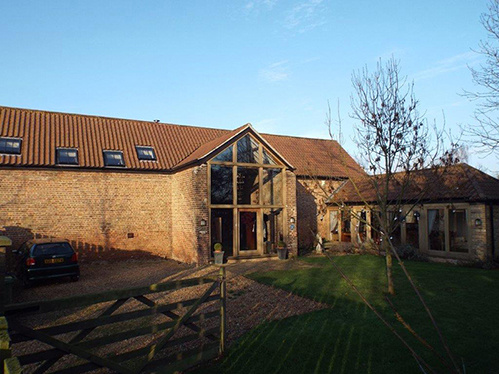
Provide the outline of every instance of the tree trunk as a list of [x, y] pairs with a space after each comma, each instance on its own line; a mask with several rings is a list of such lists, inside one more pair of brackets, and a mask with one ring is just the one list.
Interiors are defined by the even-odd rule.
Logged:
[[388, 241], [383, 241], [383, 246], [385, 251], [386, 261], [386, 272], [387, 276], [388, 292], [391, 295], [395, 295], [395, 294], [392, 269], [392, 256], [390, 251], [390, 247]]

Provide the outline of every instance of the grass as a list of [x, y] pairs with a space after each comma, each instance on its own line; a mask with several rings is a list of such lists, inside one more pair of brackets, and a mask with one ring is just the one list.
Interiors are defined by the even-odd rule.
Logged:
[[[331, 308], [277, 321], [264, 323], [243, 336], [229, 350], [225, 357], [212, 365], [200, 369], [199, 373], [399, 373], [421, 373], [411, 355], [361, 301], [325, 258], [307, 258], [298, 260], [314, 263], [317, 267], [294, 270], [254, 273], [249, 276], [259, 282], [281, 288], [302, 296], [326, 303]], [[405, 264], [421, 290], [453, 352], [460, 362], [465, 362], [467, 373], [499, 373], [499, 271], [489, 271], [442, 264], [409, 262]], [[443, 366], [396, 321], [384, 298], [385, 284], [384, 258], [365, 255], [338, 257], [334, 259], [371, 302], [375, 305], [422, 356], [440, 372], [447, 372]], [[422, 307], [397, 264], [394, 274], [397, 295], [392, 299], [398, 311], [410, 325], [444, 355], [437, 336]]]

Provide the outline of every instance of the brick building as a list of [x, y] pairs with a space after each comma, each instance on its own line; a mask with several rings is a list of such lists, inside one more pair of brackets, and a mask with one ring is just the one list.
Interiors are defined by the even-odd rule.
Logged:
[[364, 172], [336, 141], [259, 134], [248, 124], [233, 130], [225, 130], [14, 108], [0, 107], [0, 234], [12, 237], [15, 247], [32, 237], [58, 237], [70, 240], [82, 256], [102, 256], [133, 251], [151, 253], [185, 262], [202, 264], [210, 260], [213, 243], [221, 242], [227, 255], [239, 257], [273, 255], [277, 241], [284, 241], [291, 252], [296, 254], [299, 246], [308, 246], [313, 240], [313, 230], [318, 230], [318, 206], [306, 183], [311, 179], [342, 180], [352, 175], [360, 176]]
[[[175, 259], [183, 262], [203, 264], [211, 260], [213, 243], [221, 242], [227, 255], [237, 257], [273, 256], [278, 241], [284, 241], [292, 254], [297, 254], [298, 248], [311, 246], [316, 234], [329, 239], [355, 241], [352, 235], [342, 232], [337, 207], [328, 204], [327, 198], [334, 192], [345, 188], [347, 180], [365, 177], [365, 172], [336, 141], [260, 134], [248, 124], [233, 130], [227, 130], [4, 107], [0, 107], [0, 234], [12, 237], [15, 247], [34, 237], [56, 237], [68, 239], [83, 257], [141, 254], [145, 253]], [[459, 253], [458, 257], [481, 258], [494, 252], [499, 232], [499, 207], [491, 208], [499, 199], [491, 190], [499, 191], [499, 181], [489, 176], [486, 196], [477, 191], [478, 200], [458, 189], [461, 204], [466, 204], [467, 242], [480, 240], [482, 244], [479, 250], [472, 249]], [[449, 225], [448, 198], [430, 202], [443, 204], [442, 221], [445, 229]], [[448, 229], [443, 235], [444, 253], [451, 257]], [[421, 224], [417, 235], [424, 244], [427, 233]], [[363, 209], [353, 196], [346, 204]], [[403, 229], [402, 239], [406, 241], [409, 223]], [[472, 225], [479, 216], [483, 226]], [[468, 183], [476, 184], [477, 174]]]

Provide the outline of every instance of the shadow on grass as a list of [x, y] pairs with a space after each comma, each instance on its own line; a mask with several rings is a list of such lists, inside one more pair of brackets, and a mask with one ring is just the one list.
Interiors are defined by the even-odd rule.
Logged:
[[[306, 259], [323, 266], [316, 268], [250, 274], [250, 278], [328, 304], [331, 308], [277, 321], [264, 323], [245, 335], [231, 347], [227, 355], [216, 363], [197, 369], [197, 373], [421, 373], [409, 352], [360, 300], [325, 259]], [[459, 361], [463, 358], [468, 372], [496, 373], [499, 366], [499, 359], [496, 354], [499, 344], [499, 324], [494, 311], [498, 311], [497, 288], [499, 284], [499, 273], [439, 264], [417, 263], [407, 263], [409, 270], [419, 285], [449, 344]], [[373, 304], [438, 372], [446, 372], [431, 354], [424, 351], [420, 344], [395, 321], [384, 300], [385, 283], [384, 259], [371, 256], [346, 256], [335, 259], [346, 273]], [[421, 306], [400, 269], [394, 269], [397, 293], [393, 300], [399, 311], [410, 324], [434, 346], [440, 348], [436, 334]]]

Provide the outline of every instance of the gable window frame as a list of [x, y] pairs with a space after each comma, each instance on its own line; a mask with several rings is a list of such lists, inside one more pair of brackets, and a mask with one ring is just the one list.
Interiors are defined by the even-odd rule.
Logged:
[[[270, 147], [265, 145], [265, 141], [249, 132], [244, 132], [230, 140], [230, 143], [217, 148], [206, 162], [207, 166], [207, 178], [209, 218], [208, 227], [211, 239], [212, 222], [211, 221], [211, 212], [218, 209], [230, 209], [233, 214], [233, 231], [234, 229], [233, 241], [234, 255], [238, 256], [242, 254], [240, 246], [238, 230], [240, 229], [239, 220], [239, 216], [241, 212], [248, 211], [256, 212], [256, 216], [258, 221], [257, 229], [259, 241], [263, 238], [264, 211], [272, 210], [278, 210], [282, 212], [283, 226], [283, 238], [287, 237], [289, 228], [287, 223], [288, 215], [288, 210], [286, 204], [286, 199], [287, 193], [286, 189], [287, 181], [286, 171], [288, 167], [278, 153]], [[218, 204], [212, 201], [212, 167], [223, 166], [228, 168], [232, 168], [232, 199], [231, 203]], [[247, 168], [258, 170], [257, 176], [258, 180], [258, 198], [250, 204], [238, 203], [238, 172]], [[280, 192], [281, 196], [279, 203], [268, 204], [264, 204], [263, 190], [264, 172], [267, 169], [280, 169], [282, 176], [282, 187]], [[254, 148], [255, 158], [253, 163], [243, 162], [238, 162], [238, 152], [237, 147], [238, 141], [248, 135], [251, 141], [258, 143], [258, 149]], [[232, 155], [230, 161], [228, 156], [224, 160], [217, 160], [217, 156], [227, 151], [229, 148]], [[262, 243], [258, 242], [256, 252], [262, 254], [269, 243]], [[275, 163], [264, 163], [263, 152], [264, 149], [272, 158]]]
[[[154, 147], [152, 146], [139, 145], [135, 145], [136, 152], [138, 160], [141, 161], [157, 161], [157, 158]], [[142, 158], [140, 151], [145, 151], [143, 150], [150, 151], [152, 154], [152, 158], [149, 158], [143, 156], [146, 154], [142, 154]]]
[[[103, 150], [103, 154], [104, 166], [107, 168], [126, 168], [126, 166], [124, 158], [124, 154], [122, 150]], [[108, 159], [106, 156], [113, 154], [117, 154], [121, 155], [121, 164], [108, 164]]]
[[[79, 166], [79, 152], [78, 148], [72, 147], [57, 147], [56, 150], [56, 164], [62, 166]], [[62, 151], [72, 151], [76, 152], [76, 155], [75, 162], [61, 162], [62, 160], [60, 153]], [[65, 158], [70, 158], [67, 156], [65, 156]]]
[[[20, 137], [0, 137], [0, 155], [20, 156], [21, 154], [23, 139]], [[8, 141], [13, 142], [11, 141], [18, 142], [18, 147], [8, 147], [7, 144]], [[16, 150], [18, 151], [14, 151], [14, 148], [18, 149]]]

